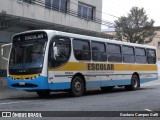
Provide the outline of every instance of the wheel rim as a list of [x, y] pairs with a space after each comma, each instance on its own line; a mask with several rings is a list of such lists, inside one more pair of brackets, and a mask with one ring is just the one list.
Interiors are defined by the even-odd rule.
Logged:
[[77, 81], [76, 81], [74, 86], [75, 92], [79, 92], [83, 89], [82, 88], [81, 82]]
[[138, 81], [137, 77], [133, 77], [133, 87], [136, 88], [138, 87]]

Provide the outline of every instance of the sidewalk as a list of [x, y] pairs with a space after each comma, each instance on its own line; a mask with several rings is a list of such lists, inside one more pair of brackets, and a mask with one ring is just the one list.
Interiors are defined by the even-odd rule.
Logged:
[[0, 90], [0, 100], [5, 99], [15, 98], [16, 100], [16, 98], [19, 99], [28, 98], [33, 97], [37, 97], [37, 94], [34, 92], [29, 92], [18, 90], [13, 90], [9, 89], [6, 87], [1, 87]]

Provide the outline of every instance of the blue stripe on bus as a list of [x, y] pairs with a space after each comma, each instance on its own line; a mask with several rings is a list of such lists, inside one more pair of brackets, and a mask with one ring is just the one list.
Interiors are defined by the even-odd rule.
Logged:
[[61, 90], [70, 89], [71, 87], [71, 83], [69, 82], [61, 82], [59, 83], [50, 83], [49, 86], [50, 90]]
[[[125, 85], [129, 85], [131, 84], [131, 80], [130, 79], [126, 79], [124, 80], [112, 80], [108, 81], [110, 80], [98, 81], [87, 81], [86, 86], [86, 88], [93, 88], [97, 87], [110, 86], [114, 86]], [[71, 83], [69, 82], [64, 82], [60, 83], [57, 83], [49, 84], [49, 88], [52, 90], [57, 90], [70, 89], [71, 85]], [[149, 82], [150, 81], [156, 80], [159, 78], [149, 78], [147, 79], [141, 79], [141, 83]]]
[[[130, 85], [131, 83], [131, 79], [126, 79], [124, 80], [109, 80], [95, 81], [88, 81], [86, 84], [86, 88], [103, 87], [108, 86], [117, 86], [126, 85]], [[155, 77], [157, 78], [149, 78], [141, 79], [141, 81], [139, 82], [143, 83], [156, 80], [159, 78]]]

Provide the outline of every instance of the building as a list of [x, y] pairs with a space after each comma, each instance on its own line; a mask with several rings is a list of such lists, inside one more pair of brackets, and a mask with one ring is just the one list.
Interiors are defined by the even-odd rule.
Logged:
[[[108, 37], [106, 35], [101, 33], [102, 15], [102, 0], [0, 0], [0, 43], [2, 44], [11, 42], [11, 38], [13, 34], [24, 31], [28, 30], [43, 29], [50, 29], [69, 32], [94, 36]], [[0, 68], [2, 69], [6, 69], [6, 61], [0, 59]], [[10, 51], [8, 47], [5, 51], [6, 55]]]
[[149, 43], [149, 45], [154, 46], [157, 48], [157, 57], [159, 62], [160, 60], [160, 27], [158, 26], [156, 27], [155, 28], [155, 32], [156, 34], [152, 41], [152, 42]]

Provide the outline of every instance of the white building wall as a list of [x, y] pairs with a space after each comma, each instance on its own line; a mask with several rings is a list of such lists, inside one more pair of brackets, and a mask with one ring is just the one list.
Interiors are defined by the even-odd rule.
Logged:
[[[7, 14], [9, 14], [17, 16], [39, 20], [62, 25], [78, 28], [88, 30], [99, 32], [101, 31], [101, 24], [89, 21], [63, 13], [49, 9], [47, 9], [44, 7], [32, 4], [27, 4], [29, 3], [21, 2], [24, 0], [0, 0], [0, 12], [2, 11], [6, 11]], [[78, 11], [78, 1], [92, 6], [96, 8], [95, 11], [95, 17], [100, 18], [101, 18], [101, 16], [100, 12], [97, 13], [96, 10], [99, 11], [102, 11], [102, 0], [70, 0], [69, 7], [73, 10]], [[43, 1], [45, 4], [45, 0], [40, 0]]]

